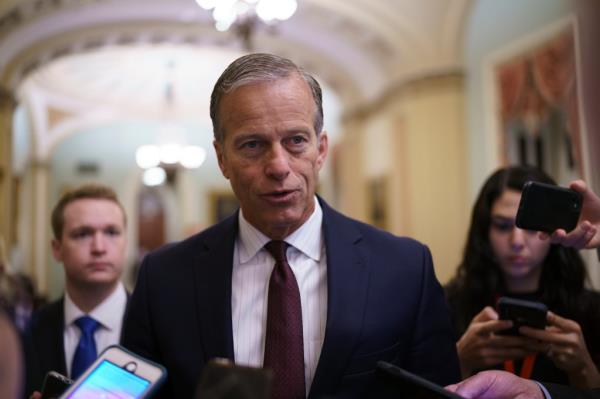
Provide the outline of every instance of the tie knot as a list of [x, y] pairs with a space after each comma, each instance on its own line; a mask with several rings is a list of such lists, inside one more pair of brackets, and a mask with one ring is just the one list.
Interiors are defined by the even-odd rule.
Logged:
[[94, 333], [95, 331], [99, 326], [99, 322], [89, 316], [83, 316], [75, 320], [75, 324], [81, 331], [83, 335], [90, 335]]
[[287, 262], [286, 252], [288, 245], [285, 241], [277, 240], [273, 240], [266, 244], [265, 247], [269, 253], [273, 256], [276, 262]]

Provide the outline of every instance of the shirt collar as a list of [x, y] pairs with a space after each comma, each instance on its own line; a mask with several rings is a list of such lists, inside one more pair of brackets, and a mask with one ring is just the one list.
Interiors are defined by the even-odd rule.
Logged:
[[[101, 303], [88, 314], [102, 325], [105, 329], [112, 330], [118, 328], [123, 316], [122, 312], [116, 312], [115, 309], [124, 309], [127, 301], [127, 295], [123, 285], [120, 281], [115, 290]], [[64, 306], [65, 328], [74, 323], [75, 320], [82, 316], [86, 315], [72, 300], [67, 292], [65, 292]]]
[[[312, 215], [300, 227], [283, 240], [314, 260], [319, 261], [321, 256], [322, 238], [322, 219], [323, 213], [317, 198], [314, 197], [315, 205]], [[245, 219], [241, 210], [238, 217], [239, 227], [239, 260], [240, 264], [246, 263], [256, 255], [271, 239], [265, 235], [253, 226]]]

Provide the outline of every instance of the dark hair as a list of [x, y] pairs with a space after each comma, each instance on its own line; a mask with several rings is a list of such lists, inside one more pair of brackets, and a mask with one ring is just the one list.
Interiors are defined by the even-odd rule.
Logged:
[[115, 193], [110, 187], [97, 184], [87, 184], [64, 193], [52, 211], [51, 222], [53, 232], [55, 239], [61, 240], [64, 224], [64, 210], [68, 204], [81, 199], [102, 199], [114, 202], [120, 208], [123, 215], [124, 224], [126, 221], [126, 216], [124, 210]]
[[[494, 304], [495, 296], [506, 292], [502, 275], [489, 241], [492, 206], [505, 190], [510, 189], [521, 192], [526, 181], [534, 181], [551, 184], [556, 184], [553, 179], [537, 168], [529, 166], [513, 166], [499, 169], [488, 178], [479, 193], [472, 211], [471, 220], [462, 260], [455, 275], [446, 288], [448, 296], [457, 299], [457, 308], [462, 310], [462, 314], [457, 314], [455, 322], [458, 331], [464, 331], [474, 316], [485, 306]], [[540, 300], [554, 311], [576, 312], [576, 301], [583, 288], [587, 276], [583, 262], [577, 250], [557, 245], [551, 245], [543, 263], [539, 286]]]
[[316, 111], [314, 123], [314, 128], [317, 135], [321, 133], [323, 126], [322, 92], [319, 84], [314, 77], [288, 59], [271, 54], [261, 53], [255, 53], [240, 57], [231, 63], [221, 75], [215, 84], [211, 95], [210, 112], [215, 140], [222, 142], [224, 137], [219, 117], [219, 107], [223, 96], [244, 85], [275, 81], [296, 74], [306, 81], [309, 86], [314, 100]]

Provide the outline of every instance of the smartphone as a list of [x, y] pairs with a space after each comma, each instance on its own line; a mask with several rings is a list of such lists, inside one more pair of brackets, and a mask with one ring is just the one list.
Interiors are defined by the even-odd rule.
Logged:
[[271, 394], [272, 374], [269, 370], [251, 367], [235, 365], [230, 360], [217, 358], [208, 362], [203, 371], [197, 388], [195, 398], [198, 399], [270, 399]]
[[518, 329], [522, 326], [528, 326], [534, 328], [543, 329], [546, 325], [547, 306], [540, 302], [529, 301], [505, 297], [500, 297], [497, 302], [497, 308], [500, 320], [509, 320], [513, 321], [513, 326], [509, 329], [497, 333], [503, 335], [519, 335]]
[[516, 218], [516, 226], [522, 229], [541, 231], [551, 233], [560, 228], [568, 232], [572, 230], [576, 227], [581, 212], [582, 198], [581, 194], [573, 190], [553, 185], [529, 181], [524, 186]]
[[55, 371], [49, 371], [46, 375], [44, 379], [41, 391], [41, 399], [57, 399], [72, 385], [73, 381], [67, 377]]
[[464, 399], [463, 397], [444, 388], [432, 382], [390, 363], [381, 360], [377, 364], [377, 379], [387, 388], [389, 392], [395, 394], [400, 397], [415, 399]]
[[65, 399], [136, 399], [148, 397], [166, 378], [166, 370], [161, 366], [129, 351], [121, 346], [115, 345], [107, 348], [86, 371], [82, 374], [60, 398]]

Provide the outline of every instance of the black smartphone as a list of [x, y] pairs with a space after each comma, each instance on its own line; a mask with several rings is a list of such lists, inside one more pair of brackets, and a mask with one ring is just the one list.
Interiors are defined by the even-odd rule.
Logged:
[[571, 189], [543, 183], [528, 181], [524, 186], [516, 218], [516, 226], [522, 229], [541, 231], [551, 233], [560, 228], [568, 232], [572, 230], [576, 227], [581, 212], [582, 198], [580, 193]]
[[270, 399], [271, 394], [272, 374], [269, 370], [259, 368], [235, 365], [227, 359], [213, 359], [205, 366], [196, 390], [195, 399]]
[[56, 399], [60, 397], [71, 385], [73, 381], [67, 377], [55, 371], [49, 371], [46, 375], [44, 379], [43, 384], [41, 391], [41, 399]]
[[519, 335], [518, 329], [522, 326], [528, 326], [534, 328], [543, 329], [546, 325], [547, 306], [541, 302], [529, 301], [506, 297], [500, 297], [497, 302], [497, 308], [500, 320], [509, 320], [513, 321], [513, 326], [509, 329], [498, 332], [502, 335]]
[[464, 398], [430, 381], [390, 363], [380, 360], [377, 364], [377, 377], [379, 382], [385, 386], [390, 394], [394, 394], [399, 397], [415, 399], [464, 399]]

